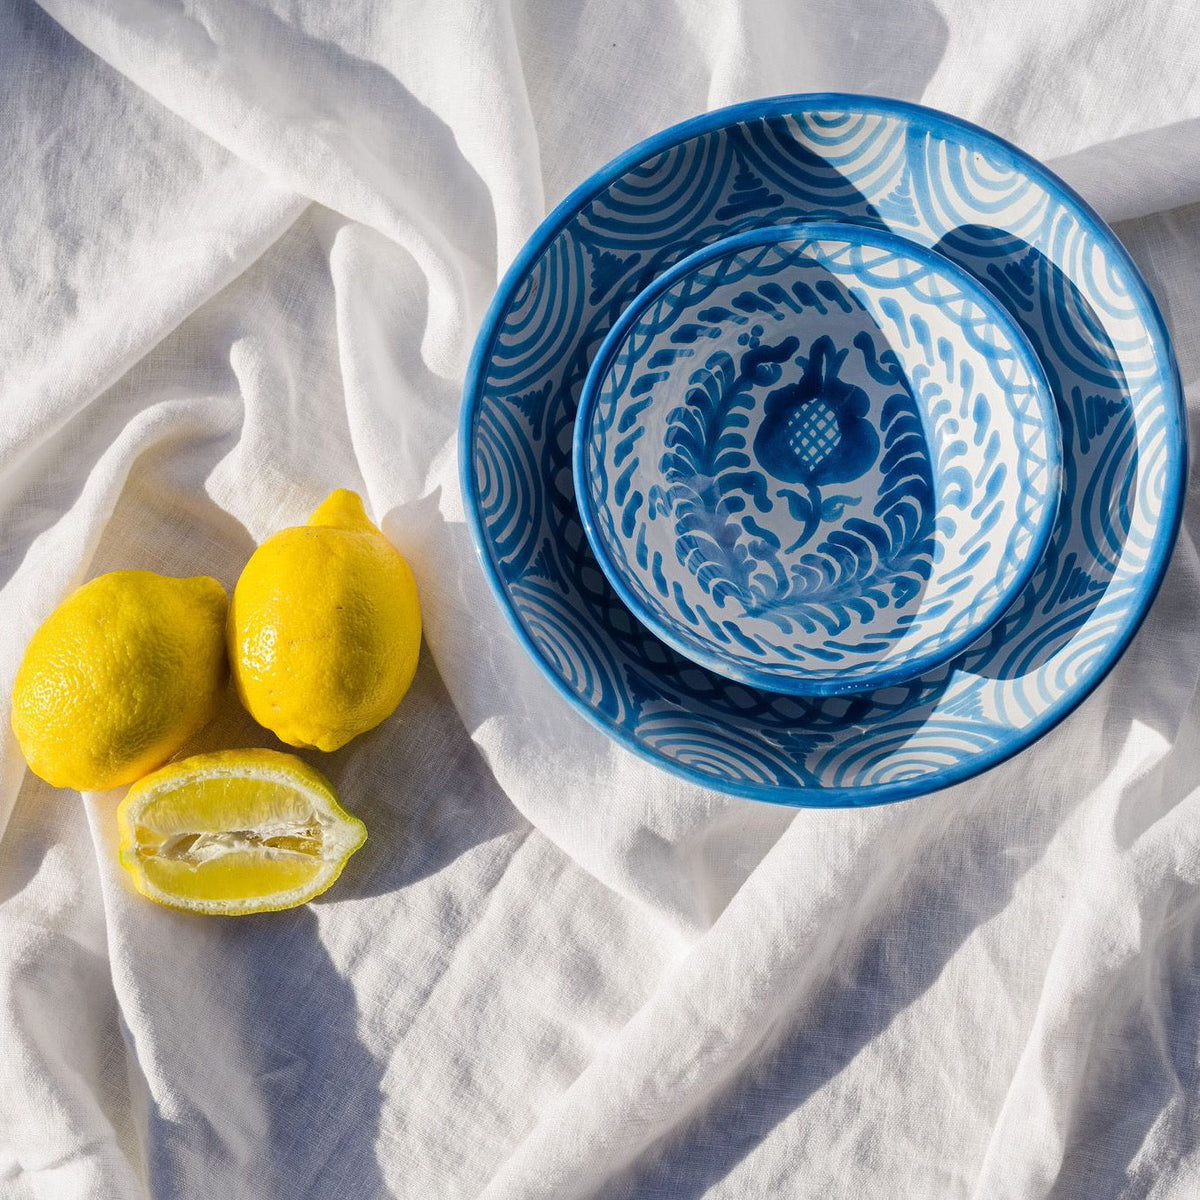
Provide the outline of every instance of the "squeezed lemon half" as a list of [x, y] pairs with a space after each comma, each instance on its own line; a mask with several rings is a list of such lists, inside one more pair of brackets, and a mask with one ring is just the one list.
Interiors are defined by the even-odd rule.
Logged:
[[267, 750], [234, 750], [194, 756], [162, 768], [135, 783], [117, 809], [120, 859], [141, 895], [169, 907], [197, 913], [233, 916], [292, 908], [326, 891], [368, 835], [363, 823], [343, 809], [333, 787], [320, 773], [293, 755]]

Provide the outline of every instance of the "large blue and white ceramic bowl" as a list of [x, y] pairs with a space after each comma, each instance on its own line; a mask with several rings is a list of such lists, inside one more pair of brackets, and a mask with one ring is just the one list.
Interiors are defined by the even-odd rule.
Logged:
[[1031, 346], [1003, 309], [972, 277], [928, 249], [869, 226], [814, 223], [749, 230], [704, 248], [665, 272], [633, 301], [602, 343], [586, 378], [573, 435], [575, 488], [583, 524], [599, 563], [631, 610], [659, 637], [702, 666], [756, 687], [797, 694], [828, 695], [893, 685], [949, 660], [983, 634], [1027, 583], [1049, 538], [1060, 494], [1060, 445], [1053, 395]]
[[[897, 800], [968, 779], [1028, 746], [1082, 702], [1126, 648], [1157, 592], [1177, 533], [1186, 468], [1185, 420], [1177, 371], [1161, 316], [1135, 265], [1104, 223], [1052, 173], [1016, 148], [967, 123], [917, 106], [869, 97], [827, 94], [773, 98], [710, 113], [658, 134], [604, 167], [561, 203], [534, 234], [505, 276], [480, 332], [465, 385], [459, 457], [467, 518], [495, 596], [534, 659], [569, 703], [626, 747], [693, 782], [751, 798], [802, 805], [856, 805]], [[755, 689], [706, 670], [664, 644], [633, 617], [594, 560], [575, 506], [571, 458], [573, 426], [582, 385], [596, 351], [629, 301], [670, 266], [713, 241], [747, 229], [819, 217], [890, 230], [955, 262], [990, 291], [1030, 339], [1053, 390], [1062, 433], [1062, 495], [1049, 544], [1032, 578], [995, 626], [951, 663], [895, 686], [848, 696], [807, 699]]]

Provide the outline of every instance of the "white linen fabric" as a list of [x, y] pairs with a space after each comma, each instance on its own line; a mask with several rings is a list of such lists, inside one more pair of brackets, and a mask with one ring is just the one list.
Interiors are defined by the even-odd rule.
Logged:
[[[1170, 322], [1191, 407], [1200, 406], [1200, 82], [1190, 1], [744, 0], [448, 0], [442, 3], [296, 0], [10, 0], [0, 8], [0, 404], [0, 684], [6, 697], [28, 636], [72, 587], [113, 568], [213, 574], [231, 587], [256, 541], [305, 516], [336, 485], [357, 489], [418, 574], [427, 641], [414, 691], [386, 725], [320, 762], [372, 834], [335, 889], [302, 911], [234, 921], [177, 915], [134, 896], [115, 860], [114, 796], [58, 793], [28, 774], [7, 732], [0, 772], [0, 1197], [641, 1198], [645, 1197], [1192, 1198], [1200, 1195], [1200, 567], [1195, 494], [1162, 595], [1128, 654], [1081, 709], [1028, 753], [961, 787], [880, 810], [792, 811], [702, 792], [633, 759], [571, 711], [529, 662], [492, 600], [468, 539], [456, 474], [457, 401], [473, 337], [499, 276], [550, 205], [631, 142], [707, 108], [771, 93], [839, 89], [918, 99], [986, 125], [1050, 162], [1109, 218], [1145, 273]], [[195, 748], [270, 743], [232, 703]]]

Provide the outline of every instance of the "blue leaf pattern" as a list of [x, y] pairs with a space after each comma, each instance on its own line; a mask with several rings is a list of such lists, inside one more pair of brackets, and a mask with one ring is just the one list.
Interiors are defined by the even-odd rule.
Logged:
[[[702, 255], [626, 311], [619, 342], [605, 346], [592, 410], [576, 426], [585, 440], [588, 483], [581, 491], [605, 566], [625, 582], [631, 603], [658, 635], [699, 661], [741, 679], [795, 692], [843, 689], [885, 673], [893, 683], [976, 635], [1028, 571], [1054, 508], [1049, 396], [1020, 359], [1006, 321], [987, 316], [972, 285], [943, 264], [889, 240], [825, 228], [826, 233], [768, 233]], [[694, 346], [713, 346], [695, 367]], [[947, 546], [960, 561], [943, 563]], [[769, 514], [786, 508], [790, 523]], [[651, 529], [669, 524], [669, 539]]]

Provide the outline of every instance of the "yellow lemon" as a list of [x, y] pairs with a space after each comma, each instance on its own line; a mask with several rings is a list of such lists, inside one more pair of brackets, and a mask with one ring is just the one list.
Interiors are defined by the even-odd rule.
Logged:
[[235, 916], [296, 907], [328, 889], [367, 836], [364, 824], [341, 808], [335, 789], [321, 774], [293, 755], [269, 750], [230, 750], [190, 757], [162, 768], [135, 784], [118, 807], [119, 857], [141, 895], [169, 907], [205, 914]]
[[226, 672], [224, 632], [228, 602], [224, 588], [212, 577], [170, 578], [146, 571], [123, 571], [102, 575], [72, 593], [37, 630], [27, 647], [15, 680], [12, 699], [12, 726], [31, 770], [53, 785], [81, 790], [105, 790], [132, 782], [162, 764], [211, 718]]
[[420, 646], [421, 618], [415, 581], [406, 561], [369, 520], [356, 493], [338, 489], [317, 508], [306, 526], [285, 529], [265, 541], [252, 555], [235, 588], [229, 619], [229, 656], [238, 693], [251, 716], [289, 745], [333, 750], [380, 723], [394, 711], [413, 680]]

